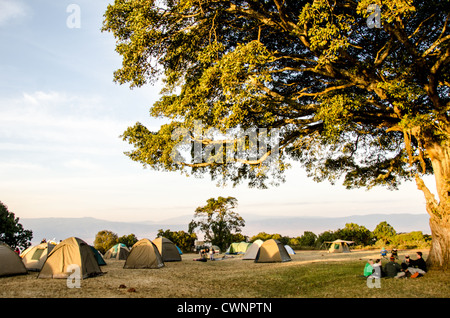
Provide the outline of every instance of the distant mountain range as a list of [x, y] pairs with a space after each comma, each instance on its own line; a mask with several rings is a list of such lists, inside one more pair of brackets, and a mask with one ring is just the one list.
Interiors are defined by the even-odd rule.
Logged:
[[[277, 233], [286, 236], [296, 237], [303, 235], [304, 231], [310, 231], [318, 234], [329, 230], [333, 231], [345, 227], [345, 223], [354, 223], [364, 226], [372, 232], [380, 222], [386, 221], [398, 232], [422, 231], [427, 234], [431, 233], [428, 221], [430, 217], [426, 214], [373, 214], [369, 215], [356, 215], [344, 217], [308, 217], [304, 216], [298, 217], [271, 217], [252, 215], [241, 215], [247, 223], [242, 231], [244, 235], [251, 236], [264, 232], [271, 234]], [[164, 221], [158, 222], [147, 221], [143, 222], [120, 222], [110, 221], [88, 217], [76, 218], [21, 218], [19, 222], [27, 229], [33, 231], [33, 244], [39, 243], [42, 238], [60, 240], [73, 236], [78, 237], [92, 244], [97, 233], [102, 230], [109, 230], [121, 236], [133, 233], [138, 239], [145, 238], [154, 239], [159, 229], [175, 231], [183, 230], [187, 232], [189, 223], [193, 215], [186, 215]]]

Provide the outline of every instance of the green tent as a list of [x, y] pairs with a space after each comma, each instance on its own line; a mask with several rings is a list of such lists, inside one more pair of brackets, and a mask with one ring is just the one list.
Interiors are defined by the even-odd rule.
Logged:
[[99, 266], [102, 266], [107, 265], [105, 261], [99, 251], [92, 246], [89, 247], [92, 249], [92, 250]]
[[251, 245], [253, 243], [241, 242], [234, 242], [236, 243], [232, 243], [226, 252], [226, 254], [245, 254], [247, 250]]
[[112, 247], [105, 253], [104, 258], [105, 259], [107, 259], [126, 260], [130, 252], [130, 251], [126, 245], [122, 243], [118, 243]]

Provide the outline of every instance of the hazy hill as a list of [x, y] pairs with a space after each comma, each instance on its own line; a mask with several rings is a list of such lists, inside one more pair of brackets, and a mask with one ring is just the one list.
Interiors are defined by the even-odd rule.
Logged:
[[[385, 221], [394, 227], [397, 232], [421, 231], [430, 235], [428, 221], [429, 217], [425, 214], [373, 214], [371, 215], [357, 215], [345, 217], [264, 217], [254, 215], [242, 215], [246, 222], [246, 226], [243, 230], [244, 235], [252, 236], [260, 232], [273, 233], [294, 237], [302, 235], [304, 231], [310, 231], [319, 234], [328, 230], [333, 231], [344, 227], [346, 223], [354, 223], [365, 226], [372, 232], [380, 222]], [[96, 234], [102, 230], [110, 230], [121, 236], [133, 233], [139, 238], [155, 238], [159, 229], [177, 231], [182, 230], [187, 231], [192, 215], [186, 215], [160, 222], [115, 222], [88, 217], [78, 218], [21, 218], [20, 222], [25, 228], [33, 231], [33, 243], [37, 243], [43, 238], [61, 240], [71, 236], [77, 236], [92, 244]]]

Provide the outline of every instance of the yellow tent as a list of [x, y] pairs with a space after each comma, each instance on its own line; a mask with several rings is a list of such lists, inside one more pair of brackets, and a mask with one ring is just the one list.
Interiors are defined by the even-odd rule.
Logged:
[[78, 265], [80, 269], [81, 278], [85, 278], [102, 274], [102, 272], [99, 266], [96, 258], [90, 246], [86, 242], [79, 238], [75, 237], [70, 237], [57, 244], [48, 255], [46, 260], [37, 278], [68, 278], [72, 273], [68, 267], [74, 265]]
[[337, 239], [339, 240], [324, 242], [325, 243], [331, 244], [328, 250], [329, 253], [345, 253], [350, 252], [349, 244], [353, 244], [355, 242], [353, 241], [348, 241]]
[[258, 263], [277, 262], [282, 262], [291, 261], [291, 257], [289, 255], [284, 246], [279, 240], [269, 239], [263, 243], [260, 247], [257, 255], [254, 261]]

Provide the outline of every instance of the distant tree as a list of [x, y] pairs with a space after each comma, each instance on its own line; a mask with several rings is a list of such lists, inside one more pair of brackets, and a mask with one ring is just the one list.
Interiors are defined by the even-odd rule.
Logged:
[[377, 240], [381, 240], [385, 244], [392, 240], [392, 239], [396, 234], [396, 232], [394, 228], [389, 224], [385, 221], [382, 222], [378, 224], [373, 232], [374, 238], [375, 236]]
[[216, 245], [221, 249], [225, 249], [226, 246], [231, 243], [233, 238], [232, 235], [241, 232], [241, 228], [245, 226], [245, 220], [236, 212], [232, 211], [237, 205], [237, 199], [233, 197], [227, 197], [227, 198], [219, 196], [217, 199], [211, 198], [207, 200], [207, 205], [196, 208], [194, 218], [189, 225], [189, 232], [192, 233], [197, 229], [204, 233], [206, 241], [211, 242], [211, 244]]
[[118, 243], [120, 243], [124, 244], [128, 247], [132, 247], [138, 240], [135, 234], [130, 234], [128, 235], [123, 235], [122, 237], [118, 238]]
[[285, 245], [290, 243], [291, 238], [287, 236], [282, 236], [282, 235], [277, 233], [275, 234], [270, 234], [263, 232], [261, 232], [256, 235], [252, 237], [251, 237], [250, 241], [253, 242], [259, 239], [263, 241], [265, 241], [271, 239], [278, 240], [283, 244]]
[[33, 235], [31, 230], [25, 230], [19, 222], [19, 218], [16, 218], [14, 213], [10, 212], [9, 211], [6, 205], [4, 205], [0, 200], [0, 241], [4, 242], [14, 249], [17, 247], [24, 249], [30, 246]]
[[95, 238], [94, 242], [94, 246], [99, 252], [103, 254], [104, 253], [113, 246], [119, 242], [117, 234], [112, 232], [112, 231], [107, 230], [103, 230], [98, 232]]
[[339, 229], [335, 232], [335, 236], [340, 239], [354, 241], [358, 245], [369, 245], [373, 243], [373, 236], [371, 232], [365, 227], [354, 223], [347, 223], [343, 229]]
[[240, 233], [234, 233], [236, 234], [231, 234], [230, 241], [231, 242], [246, 242], [248, 241], [248, 237]]
[[260, 240], [265, 241], [273, 238], [273, 235], [265, 232], [261, 232], [256, 235], [251, 237], [250, 241], [253, 242], [259, 239]]
[[317, 235], [312, 232], [308, 231], [304, 231], [304, 233], [299, 239], [299, 244], [302, 246], [314, 246], [317, 239]]
[[333, 241], [338, 238], [337, 237], [336, 234], [332, 231], [327, 231], [320, 233], [316, 241], [316, 247], [320, 248], [323, 247], [325, 242], [328, 242]]
[[161, 228], [158, 232], [157, 237], [164, 237], [170, 240], [178, 247], [184, 252], [188, 252], [192, 251], [193, 248], [195, 243], [195, 240], [197, 240], [197, 235], [194, 233], [188, 233], [184, 231], [179, 231], [173, 232], [169, 230], [170, 229], [163, 231]]

